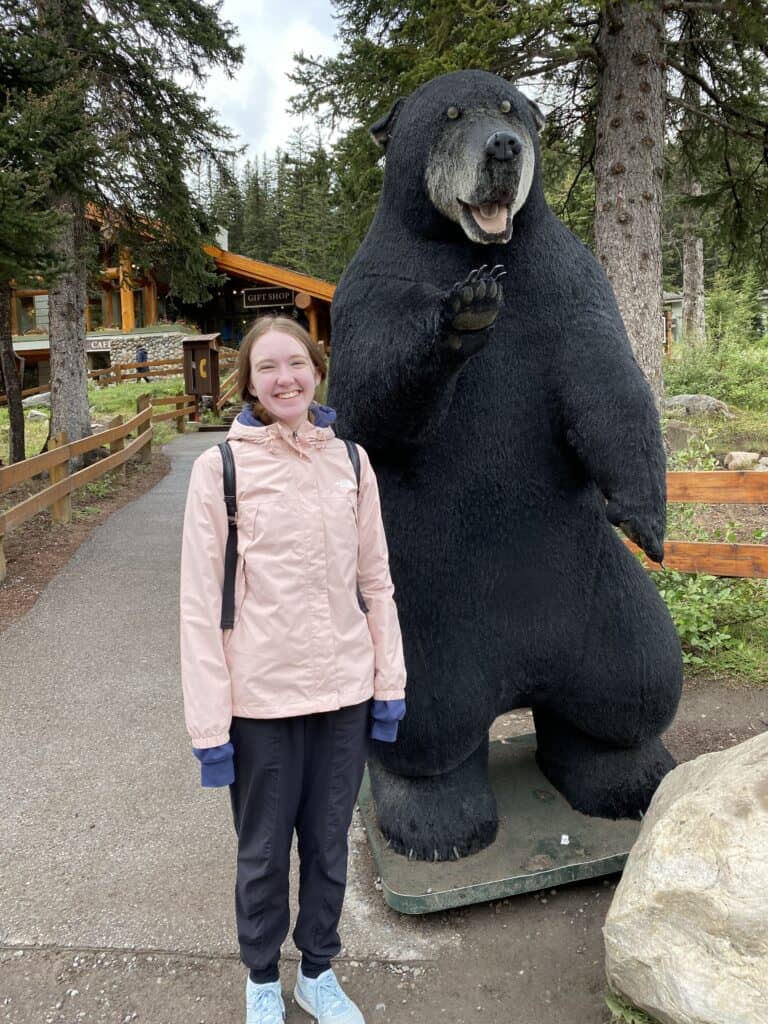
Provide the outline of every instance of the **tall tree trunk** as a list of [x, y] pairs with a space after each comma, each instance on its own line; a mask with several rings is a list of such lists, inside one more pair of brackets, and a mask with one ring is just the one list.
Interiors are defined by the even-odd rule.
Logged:
[[[698, 231], [698, 212], [688, 205], [684, 210], [683, 225], [683, 254], [682, 264], [683, 276], [682, 335], [685, 342], [696, 345], [702, 342], [705, 336], [704, 279], [703, 239]], [[686, 178], [683, 189], [688, 196], [701, 196], [701, 183]]]
[[[687, 203], [683, 209], [683, 280], [682, 335], [685, 342], [696, 345], [705, 339], [704, 284], [703, 239], [698, 229], [699, 211]], [[697, 119], [693, 111], [700, 107], [700, 87], [692, 77], [685, 79], [683, 86], [683, 99], [686, 105], [680, 136], [683, 146], [683, 162], [682, 191], [684, 196], [692, 197], [701, 196], [701, 185], [692, 169], [695, 162], [697, 134]], [[694, 75], [699, 75], [701, 71], [692, 40], [697, 30], [693, 18], [689, 16], [684, 19], [681, 41], [684, 66]]]
[[663, 391], [662, 358], [663, 345], [661, 223], [663, 178], [665, 33], [663, 9], [660, 0], [609, 2], [604, 4], [599, 44], [601, 58], [595, 163], [596, 191], [595, 238], [597, 255], [611, 280], [635, 356], [660, 404]]
[[69, 266], [67, 272], [59, 278], [49, 292], [49, 326], [51, 373], [51, 428], [53, 435], [65, 429], [71, 442], [91, 434], [87, 387], [85, 320], [85, 307], [87, 299], [87, 273], [85, 253], [86, 228], [83, 203], [72, 195], [59, 199], [58, 208], [68, 217], [58, 243], [58, 250]]
[[23, 461], [25, 457], [25, 427], [20, 383], [16, 369], [12, 343], [11, 320], [11, 308], [12, 294], [10, 282], [0, 283], [0, 362], [1, 374], [8, 403], [10, 430], [10, 463]]

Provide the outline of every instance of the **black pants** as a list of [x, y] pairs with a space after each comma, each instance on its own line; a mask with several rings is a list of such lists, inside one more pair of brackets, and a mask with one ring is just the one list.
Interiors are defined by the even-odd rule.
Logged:
[[290, 916], [288, 899], [290, 852], [294, 828], [297, 834], [300, 863], [299, 912], [293, 937], [304, 964], [314, 968], [313, 975], [328, 966], [341, 947], [337, 929], [345, 893], [347, 866], [347, 835], [366, 757], [370, 701], [335, 711], [273, 720], [234, 718], [230, 733], [234, 749], [235, 781], [230, 789], [238, 846], [236, 893], [236, 918], [242, 960], [258, 981], [275, 980], [281, 946], [288, 932]]

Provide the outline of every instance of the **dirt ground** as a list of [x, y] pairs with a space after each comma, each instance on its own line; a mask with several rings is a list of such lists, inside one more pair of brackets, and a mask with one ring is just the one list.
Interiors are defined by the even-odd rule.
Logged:
[[[431, 915], [419, 919], [419, 929], [440, 952], [434, 960], [360, 960], [343, 953], [335, 966], [346, 988], [361, 1006], [369, 1024], [429, 1024], [487, 1022], [494, 1024], [606, 1024], [612, 1018], [603, 1001], [605, 989], [601, 928], [618, 879], [613, 877]], [[12, 948], [3, 943], [3, 924], [0, 920], [0, 1024], [232, 1024], [243, 1021], [244, 970], [233, 955], [208, 957], [161, 949]], [[166, 457], [156, 452], [151, 468], [130, 471], [127, 484], [65, 530], [37, 521], [7, 540], [8, 580], [0, 589], [0, 631], [27, 611], [43, 588], [90, 532], [108, 514], [148, 489], [168, 470]], [[680, 762], [708, 751], [724, 749], [768, 729], [768, 690], [699, 676], [686, 682], [681, 709], [665, 740]], [[296, 968], [296, 953], [288, 942], [282, 965], [288, 1024], [309, 1019], [290, 999]], [[496, 721], [493, 737], [530, 731], [529, 713], [519, 710]], [[374, 862], [363, 852], [363, 885], [370, 894], [376, 891]], [[396, 934], [398, 917], [381, 900], [381, 912]], [[451, 934], [457, 938], [448, 945], [439, 938]]]

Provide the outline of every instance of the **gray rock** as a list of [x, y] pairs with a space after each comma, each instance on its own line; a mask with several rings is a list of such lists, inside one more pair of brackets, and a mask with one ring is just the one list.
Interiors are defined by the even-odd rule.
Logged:
[[686, 394], [682, 395], [670, 396], [664, 399], [664, 411], [673, 413], [677, 415], [717, 415], [730, 419], [734, 418], [725, 403], [710, 396], [701, 394]]
[[27, 415], [27, 419], [30, 421], [49, 421], [49, 416], [45, 413], [36, 409], [31, 409]]
[[37, 406], [46, 406], [50, 407], [51, 401], [50, 392], [30, 396], [22, 400], [22, 407], [29, 408]]
[[746, 470], [750, 470], [755, 468], [760, 457], [758, 452], [733, 451], [726, 454], [724, 458], [724, 464], [726, 469], [734, 471]]
[[708, 754], [675, 769], [658, 788], [628, 861], [604, 926], [607, 979], [614, 990], [664, 1024], [768, 1024], [768, 756], [768, 732], [725, 751]]
[[691, 441], [700, 436], [698, 431], [679, 422], [675, 421], [669, 421], [665, 427], [664, 434], [667, 445], [669, 451], [678, 451], [685, 450]]

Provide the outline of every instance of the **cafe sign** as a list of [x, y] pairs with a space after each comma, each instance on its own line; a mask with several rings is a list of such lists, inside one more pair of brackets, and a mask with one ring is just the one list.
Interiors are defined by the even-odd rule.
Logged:
[[270, 287], [252, 287], [243, 289], [242, 294], [243, 308], [251, 309], [292, 305], [294, 301], [294, 292], [290, 289]]

